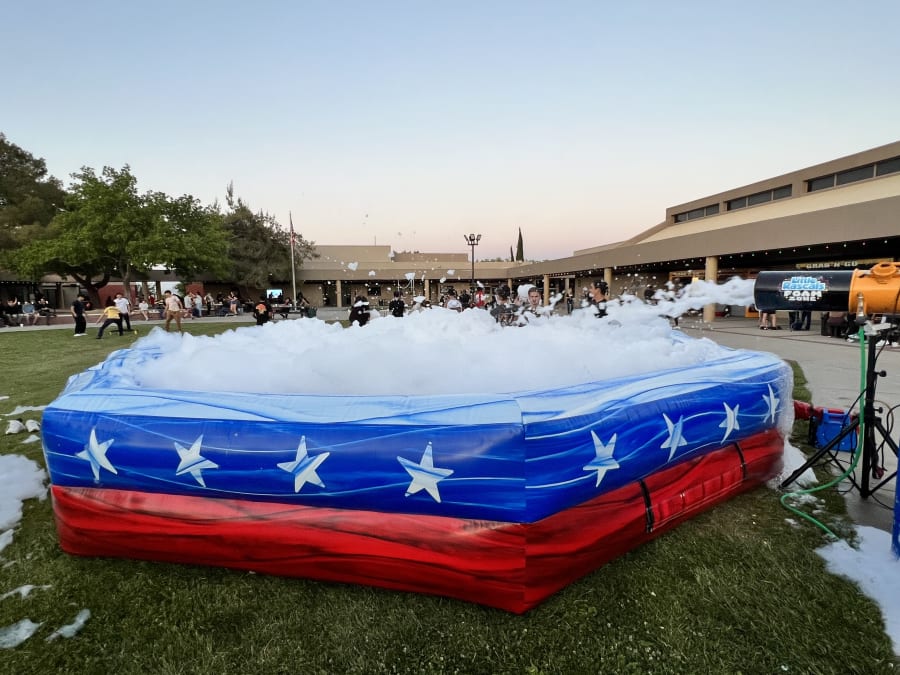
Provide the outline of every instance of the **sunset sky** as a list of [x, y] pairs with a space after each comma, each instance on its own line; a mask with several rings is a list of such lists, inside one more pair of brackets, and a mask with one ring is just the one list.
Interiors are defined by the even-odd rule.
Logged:
[[379, 1], [141, 2], [51, 1], [8, 4], [0, 55], [6, 64], [0, 129], [9, 140], [46, 161], [50, 172], [67, 183], [78, 168], [130, 165], [141, 188], [223, 203], [227, 183], [255, 210], [268, 211], [286, 228], [290, 210], [296, 230], [319, 244], [386, 244], [398, 251], [469, 252], [461, 234], [481, 233], [477, 258], [508, 257], [521, 226], [528, 259], [558, 258], [583, 248], [619, 241], [662, 222], [666, 207], [900, 139], [899, 3], [894, 1], [686, 2]]

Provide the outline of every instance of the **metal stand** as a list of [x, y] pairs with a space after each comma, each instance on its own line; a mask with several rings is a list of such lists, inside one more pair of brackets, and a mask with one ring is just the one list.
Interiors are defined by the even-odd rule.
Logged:
[[[898, 455], [898, 445], [891, 439], [878, 414], [880, 410], [875, 410], [875, 398], [877, 378], [886, 376], [886, 371], [876, 371], [876, 335], [869, 336], [863, 418], [864, 422], [864, 435], [862, 443], [857, 445], [857, 452], [862, 452], [861, 462], [862, 472], [859, 486], [852, 475], [850, 478], [852, 485], [859, 490], [860, 498], [865, 499], [882, 487], [897, 475], [896, 471], [885, 478], [883, 467], [879, 466], [876, 439], [876, 431], [880, 434], [882, 439], [892, 450], [894, 454]], [[842, 429], [836, 437], [810, 457], [805, 463], [780, 484], [781, 489], [787, 487], [809, 468], [815, 465], [826, 455], [831, 455], [832, 460], [838, 461], [832, 450], [851, 434], [856, 433], [859, 426], [858, 416]], [[873, 487], [870, 483], [870, 479], [878, 480], [884, 478]]]

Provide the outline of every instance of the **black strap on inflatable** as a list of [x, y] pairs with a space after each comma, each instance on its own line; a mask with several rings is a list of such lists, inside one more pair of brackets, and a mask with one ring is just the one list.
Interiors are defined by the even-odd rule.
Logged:
[[735, 442], [733, 445], [739, 456], [741, 465], [742, 473], [742, 481], [747, 479], [747, 468], [745, 458], [739, 442]]
[[652, 505], [650, 493], [644, 481], [639, 479], [639, 484], [642, 492], [645, 504], [646, 520], [646, 532], [650, 533], [653, 531], [654, 523], [654, 518], [652, 509]]

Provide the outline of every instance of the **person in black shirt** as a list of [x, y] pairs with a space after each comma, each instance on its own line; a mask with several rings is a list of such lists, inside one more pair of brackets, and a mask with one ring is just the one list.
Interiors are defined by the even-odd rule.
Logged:
[[516, 308], [510, 300], [511, 290], [506, 284], [502, 284], [496, 289], [494, 306], [490, 311], [491, 314], [499, 324], [505, 326], [510, 325], [514, 325], [516, 317]]
[[74, 336], [77, 337], [86, 335], [86, 323], [84, 297], [83, 294], [79, 294], [71, 306], [71, 312], [75, 322]]
[[261, 295], [259, 301], [254, 308], [253, 313], [256, 320], [256, 325], [259, 326], [263, 325], [269, 321], [271, 317], [271, 307], [265, 295]]
[[[46, 317], [55, 316], [55, 313], [49, 302], [45, 297], [41, 296], [35, 300], [35, 308], [39, 317]], [[49, 326], [49, 317], [47, 320]]]
[[3, 306], [2, 311], [2, 318], [3, 322], [6, 326], [15, 327], [22, 325], [22, 306], [17, 297], [10, 297]]
[[397, 317], [403, 317], [405, 312], [405, 304], [401, 297], [400, 291], [395, 291], [393, 295], [393, 300], [390, 301], [388, 308], [392, 316]]
[[349, 321], [351, 325], [356, 321], [360, 326], [364, 326], [368, 321], [370, 317], [370, 308], [368, 300], [362, 296], [357, 296], [351, 309], [349, 315]]

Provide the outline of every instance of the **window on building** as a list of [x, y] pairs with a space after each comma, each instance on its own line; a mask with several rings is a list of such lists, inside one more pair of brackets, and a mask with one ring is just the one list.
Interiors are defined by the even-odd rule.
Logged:
[[771, 189], [766, 191], [757, 193], [747, 196], [747, 202], [748, 206], [760, 204], [771, 201], [772, 199], [772, 193]]
[[807, 186], [808, 192], [811, 192], [834, 187], [835, 175], [830, 173], [830, 175], [817, 178], [807, 181]]
[[777, 188], [773, 190], [773, 200], [781, 199], [789, 197], [792, 195], [792, 185], [788, 185]]
[[679, 223], [694, 219], [717, 214], [719, 211], [719, 204], [713, 204], [713, 205], [702, 207], [685, 212], [679, 213], [674, 215], [674, 222]]
[[893, 158], [881, 161], [876, 164], [876, 175], [881, 176], [900, 171], [900, 157]]
[[747, 206], [747, 197], [742, 197], [736, 199], [730, 200], [726, 202], [726, 209], [729, 211], [736, 210]]
[[836, 175], [836, 185], [843, 185], [874, 177], [874, 164], [864, 166], [855, 168], [839, 172]]
[[700, 218], [704, 216], [704, 208], [700, 208], [698, 209], [694, 209], [688, 212], [687, 217], [689, 220], [692, 219]]

